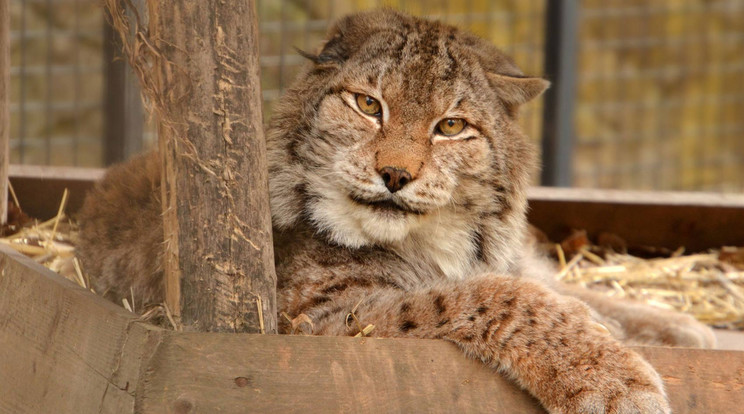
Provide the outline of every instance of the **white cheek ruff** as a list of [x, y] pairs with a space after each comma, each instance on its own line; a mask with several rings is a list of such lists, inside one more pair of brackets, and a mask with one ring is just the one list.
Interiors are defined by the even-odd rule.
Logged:
[[309, 207], [311, 218], [318, 230], [328, 235], [331, 241], [350, 248], [358, 248], [371, 245], [386, 246], [393, 249], [413, 263], [425, 262], [436, 267], [448, 278], [455, 280], [461, 280], [473, 274], [477, 247], [472, 235], [470, 219], [450, 210], [439, 210], [423, 215], [409, 214], [393, 211], [382, 211], [354, 202], [341, 190], [328, 185], [323, 186], [314, 191], [322, 191], [323, 197], [318, 199]]
[[310, 206], [310, 214], [312, 220], [320, 231], [328, 234], [334, 242], [349, 247], [356, 248], [368, 245], [383, 245], [404, 240], [415, 225], [418, 219], [415, 215], [393, 212], [376, 211], [373, 207], [362, 205], [351, 200], [344, 191], [330, 184], [324, 184], [323, 181], [313, 180], [317, 185], [313, 192], [323, 195]]
[[423, 217], [419, 226], [413, 230], [410, 238], [403, 244], [399, 246], [401, 256], [410, 257], [417, 261], [425, 260], [436, 265], [447, 278], [454, 280], [461, 280], [474, 275], [473, 268], [475, 264], [477, 247], [471, 232], [471, 220], [450, 210], [444, 210]]

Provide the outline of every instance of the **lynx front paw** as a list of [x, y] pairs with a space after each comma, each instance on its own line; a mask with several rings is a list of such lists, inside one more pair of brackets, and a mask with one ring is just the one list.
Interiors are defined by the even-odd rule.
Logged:
[[577, 367], [576, 372], [583, 370], [589, 375], [574, 383], [580, 385], [573, 387], [566, 397], [564, 405], [553, 412], [558, 413], [609, 414], [669, 414], [671, 410], [664, 392], [661, 379], [654, 369], [638, 355], [631, 351], [622, 348], [619, 354], [623, 358], [590, 368]]
[[582, 396], [575, 409], [567, 412], [572, 412], [584, 414], [670, 414], [671, 410], [664, 395], [659, 393], [643, 391], [631, 391], [624, 394], [611, 397], [600, 392], [588, 393]]

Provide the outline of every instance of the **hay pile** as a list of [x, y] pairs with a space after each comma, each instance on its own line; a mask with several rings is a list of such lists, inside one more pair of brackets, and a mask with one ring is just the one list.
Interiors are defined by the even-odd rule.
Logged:
[[558, 262], [561, 270], [555, 277], [566, 283], [578, 284], [590, 289], [601, 291], [610, 296], [633, 299], [661, 308], [678, 310], [692, 315], [702, 322], [721, 328], [744, 329], [744, 247], [724, 247], [706, 252], [685, 255], [683, 247], [673, 252], [657, 248], [643, 248], [629, 249], [619, 237], [611, 235], [601, 235], [597, 244], [591, 243], [583, 231], [578, 231], [562, 242], [548, 247]]
[[89, 278], [84, 274], [74, 253], [75, 240], [77, 235], [77, 225], [66, 216], [64, 212], [67, 201], [68, 193], [66, 189], [63, 195], [57, 215], [53, 218], [44, 222], [39, 222], [29, 217], [23, 212], [12, 188], [10, 186], [13, 202], [8, 202], [8, 222], [0, 228], [0, 244], [7, 246], [31, 258], [38, 263], [91, 291]]

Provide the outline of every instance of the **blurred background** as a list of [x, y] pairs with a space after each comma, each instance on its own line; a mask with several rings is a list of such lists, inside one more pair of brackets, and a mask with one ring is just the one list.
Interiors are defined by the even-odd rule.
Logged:
[[[265, 118], [270, 117], [273, 104], [305, 62], [294, 49], [315, 50], [333, 19], [350, 12], [384, 6], [455, 24], [488, 39], [508, 53], [526, 73], [545, 76], [555, 84], [547, 95], [523, 108], [521, 123], [526, 131], [542, 148], [545, 165], [542, 176], [535, 179], [543, 184], [595, 188], [744, 192], [744, 0], [459, 0], [425, 1], [257, 0], [261, 39], [261, 63]], [[136, 81], [118, 56], [119, 48], [106, 22], [103, 9], [98, 0], [10, 0], [11, 24], [11, 164], [102, 167], [152, 145], [155, 139], [152, 127], [139, 102]]]

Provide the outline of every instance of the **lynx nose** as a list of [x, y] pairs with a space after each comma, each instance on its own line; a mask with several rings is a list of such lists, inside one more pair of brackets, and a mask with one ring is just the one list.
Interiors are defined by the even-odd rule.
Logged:
[[412, 176], [407, 170], [388, 166], [379, 169], [379, 173], [387, 188], [391, 193], [395, 193], [401, 189], [412, 180]]

